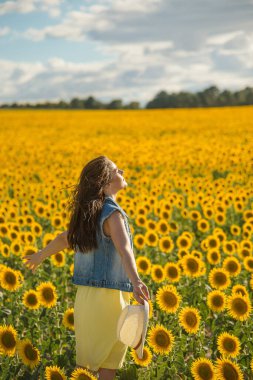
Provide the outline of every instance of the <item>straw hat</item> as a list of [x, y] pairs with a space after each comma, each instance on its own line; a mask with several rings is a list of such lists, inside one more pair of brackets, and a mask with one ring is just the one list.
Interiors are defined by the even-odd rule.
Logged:
[[144, 305], [140, 304], [136, 305], [127, 305], [121, 312], [120, 316], [118, 320], [117, 329], [117, 334], [118, 340], [127, 345], [135, 349], [137, 355], [139, 359], [143, 359], [143, 349], [145, 341], [147, 331], [149, 316], [149, 303], [143, 298]]

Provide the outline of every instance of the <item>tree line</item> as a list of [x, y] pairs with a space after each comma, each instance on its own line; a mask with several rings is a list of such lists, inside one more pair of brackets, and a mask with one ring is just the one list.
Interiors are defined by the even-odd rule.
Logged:
[[109, 109], [113, 110], [122, 109], [139, 109], [144, 108], [148, 109], [161, 108], [183, 108], [206, 107], [217, 107], [230, 106], [253, 105], [253, 87], [247, 87], [241, 90], [233, 92], [229, 90], [220, 91], [217, 86], [212, 86], [195, 93], [183, 91], [170, 93], [163, 91], [158, 92], [153, 99], [146, 103], [145, 107], [141, 107], [139, 101], [133, 101], [126, 104], [125, 105], [121, 99], [115, 99], [107, 103], [98, 100], [92, 96], [82, 99], [76, 97], [69, 101], [69, 102], [62, 100], [58, 102], [48, 102], [32, 104], [31, 103], [19, 104], [21, 103], [4, 104], [0, 105], [0, 108], [7, 108], [14, 109], [18, 108], [47, 109], [88, 109], [92, 110], [99, 109]]

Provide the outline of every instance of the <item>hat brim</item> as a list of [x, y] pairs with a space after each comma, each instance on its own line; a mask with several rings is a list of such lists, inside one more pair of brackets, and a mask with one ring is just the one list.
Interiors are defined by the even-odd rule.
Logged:
[[142, 359], [143, 357], [143, 350], [145, 342], [148, 325], [149, 317], [149, 304], [144, 298], [144, 317], [142, 335], [142, 340], [140, 345], [135, 351], [139, 359]]

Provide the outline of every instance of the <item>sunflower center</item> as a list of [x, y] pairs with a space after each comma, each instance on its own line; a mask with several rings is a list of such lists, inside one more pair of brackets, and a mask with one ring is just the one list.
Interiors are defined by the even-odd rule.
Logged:
[[61, 374], [57, 371], [52, 371], [50, 375], [51, 375], [51, 380], [63, 380], [63, 378]]
[[192, 258], [193, 259], [188, 259], [187, 262], [187, 266], [189, 270], [193, 273], [195, 273], [199, 270], [199, 266], [197, 261], [196, 260]]
[[218, 259], [218, 254], [215, 252], [213, 252], [211, 256], [214, 261], [217, 261]]
[[35, 294], [29, 294], [27, 298], [27, 302], [31, 305], [36, 305], [38, 302], [37, 298]]
[[228, 337], [224, 339], [223, 344], [225, 350], [232, 353], [234, 352], [236, 348], [236, 344], [234, 340], [230, 338], [228, 338]]
[[170, 344], [170, 340], [168, 335], [164, 332], [160, 331], [162, 332], [158, 332], [156, 336], [156, 341], [157, 345], [159, 345], [161, 347], [166, 347]]
[[54, 294], [52, 289], [50, 288], [44, 288], [43, 291], [43, 296], [46, 301], [53, 301], [54, 299]]
[[188, 312], [185, 317], [186, 323], [191, 327], [195, 327], [197, 323], [197, 319], [195, 314], [192, 312]]
[[25, 356], [30, 360], [33, 361], [35, 361], [37, 358], [38, 357], [37, 352], [31, 345], [32, 344], [27, 344], [24, 349]]
[[173, 307], [177, 305], [177, 298], [175, 294], [171, 292], [167, 291], [166, 291], [163, 296], [164, 303], [168, 306]]
[[71, 312], [68, 316], [68, 322], [72, 325], [74, 325], [74, 314], [72, 313]]
[[148, 266], [147, 262], [143, 260], [143, 261], [140, 262], [140, 268], [144, 270], [145, 270], [149, 267]]
[[11, 272], [7, 272], [5, 275], [5, 279], [8, 284], [15, 285], [17, 280], [15, 274]]
[[227, 278], [228, 277], [224, 274], [225, 273], [219, 272], [215, 274], [214, 279], [215, 283], [219, 285], [222, 285], [226, 284]]
[[236, 262], [234, 261], [229, 261], [226, 266], [228, 271], [232, 273], [236, 272], [238, 270], [238, 266]]
[[7, 348], [7, 349], [11, 349], [15, 347], [16, 343], [16, 341], [12, 333], [7, 331], [2, 335], [2, 342], [3, 346]]
[[162, 278], [163, 274], [163, 273], [158, 267], [155, 271], [155, 273], [156, 277], [161, 278]]
[[230, 365], [232, 364], [226, 363], [223, 366], [223, 371], [222, 371], [225, 378], [225, 379], [234, 380], [238, 380], [239, 378], [238, 372], [236, 370], [233, 366]]
[[201, 379], [208, 380], [213, 378], [213, 373], [210, 367], [207, 363], [204, 363], [200, 364], [200, 365], [198, 369], [198, 373]]
[[213, 297], [212, 302], [214, 306], [219, 307], [223, 305], [223, 298], [221, 296], [217, 295], [218, 296]]
[[150, 234], [149, 238], [150, 242], [155, 242], [156, 238], [155, 240], [155, 235], [151, 234]]
[[174, 267], [170, 267], [168, 271], [169, 275], [169, 277], [174, 278], [176, 278], [178, 274], [178, 272], [176, 268]]
[[243, 300], [239, 298], [237, 298], [233, 300], [233, 302], [232, 306], [236, 313], [238, 313], [240, 315], [244, 315], [248, 310], [247, 303]]
[[163, 247], [166, 248], [170, 248], [170, 242], [168, 240], [164, 240], [163, 243]]

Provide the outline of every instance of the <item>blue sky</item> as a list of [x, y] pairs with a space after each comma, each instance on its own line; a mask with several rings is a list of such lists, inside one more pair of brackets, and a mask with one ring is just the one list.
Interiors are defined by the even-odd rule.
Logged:
[[143, 105], [160, 91], [175, 92], [182, 90], [191, 91], [201, 90], [211, 85], [216, 85], [221, 89], [229, 89], [234, 90], [253, 85], [253, 0], [208, 0], [101, 0], [97, 1], [83, 0], [0, 0], [0, 75], [1, 83], [0, 102], [35, 102], [49, 100], [69, 100], [75, 96], [83, 98], [92, 95], [103, 101], [120, 98], [125, 102], [136, 100]]

